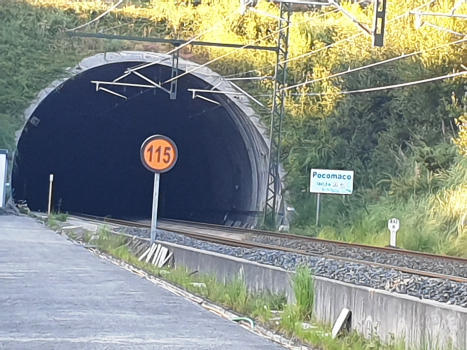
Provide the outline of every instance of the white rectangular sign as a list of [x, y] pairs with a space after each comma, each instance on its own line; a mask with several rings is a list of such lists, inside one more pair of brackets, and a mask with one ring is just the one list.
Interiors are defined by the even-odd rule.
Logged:
[[7, 170], [7, 157], [6, 150], [0, 150], [0, 208], [4, 209], [6, 205], [5, 204], [6, 196], [6, 192]]
[[337, 194], [353, 194], [353, 189], [354, 171], [335, 170], [315, 169], [311, 169], [310, 188], [310, 193]]

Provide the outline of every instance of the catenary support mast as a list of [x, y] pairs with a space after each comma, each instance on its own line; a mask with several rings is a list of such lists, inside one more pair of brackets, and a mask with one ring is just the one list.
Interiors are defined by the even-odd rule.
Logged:
[[289, 39], [289, 28], [292, 9], [291, 8], [292, 4], [287, 2], [280, 2], [280, 12], [279, 29], [286, 29], [278, 31], [277, 54], [275, 72], [275, 79], [273, 95], [273, 103], [271, 116], [270, 137], [270, 141], [268, 173], [268, 187], [266, 193], [266, 199], [264, 217], [265, 224], [275, 228], [277, 225], [277, 216], [278, 206], [280, 205], [281, 185], [279, 170], [282, 136], [282, 127], [285, 110], [285, 102], [286, 92], [282, 89], [286, 86], [287, 76], [287, 66]]

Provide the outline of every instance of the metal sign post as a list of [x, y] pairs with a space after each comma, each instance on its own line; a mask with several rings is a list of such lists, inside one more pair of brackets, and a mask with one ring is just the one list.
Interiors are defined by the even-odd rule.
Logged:
[[8, 160], [7, 156], [9, 151], [1, 149], [3, 150], [0, 150], [0, 213], [4, 211], [6, 207], [6, 189], [7, 185], [8, 167]]
[[393, 247], [397, 247], [396, 241], [397, 239], [397, 231], [398, 231], [400, 227], [400, 223], [398, 219], [394, 218], [393, 218], [388, 221], [388, 228], [390, 231], [390, 246]]
[[155, 243], [157, 230], [157, 217], [160, 180], [160, 174], [168, 171], [173, 168], [178, 158], [178, 150], [175, 143], [168, 137], [160, 135], [154, 135], [145, 140], [142, 145], [140, 152], [140, 157], [143, 165], [149, 170], [155, 173], [154, 179], [153, 202], [151, 228], [151, 244]]
[[49, 181], [49, 189], [48, 206], [48, 216], [50, 216], [52, 211], [52, 193], [53, 187], [54, 175], [52, 174], [50, 174]]
[[320, 201], [321, 203], [320, 197], [320, 193], [317, 193], [317, 197], [316, 212], [316, 226], [319, 226], [319, 221], [320, 205]]
[[345, 195], [353, 193], [353, 185], [354, 171], [340, 170], [316, 169], [312, 169], [310, 177], [310, 193], [317, 193], [316, 222], [317, 227], [319, 224], [319, 219], [321, 203], [321, 194], [338, 194]]
[[159, 195], [160, 177], [160, 173], [155, 173], [154, 176], [154, 182], [153, 199], [152, 210], [151, 231], [151, 244], [154, 243], [156, 237], [157, 227], [157, 223], [158, 203]]

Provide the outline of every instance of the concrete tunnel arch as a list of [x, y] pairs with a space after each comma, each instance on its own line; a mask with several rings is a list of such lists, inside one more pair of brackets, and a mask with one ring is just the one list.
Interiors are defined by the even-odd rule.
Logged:
[[[38, 98], [25, 113], [25, 126], [19, 131], [12, 180], [13, 196], [16, 201], [25, 200], [33, 211], [46, 211], [47, 205], [49, 173], [55, 175], [54, 206], [63, 212], [80, 213], [131, 219], [149, 218], [151, 210], [153, 175], [140, 163], [139, 150], [142, 143], [149, 135], [163, 134], [173, 139], [179, 148], [179, 161], [171, 171], [161, 175], [159, 217], [244, 226], [255, 226], [264, 208], [267, 177], [268, 138], [247, 96], [232, 94], [198, 93], [212, 101], [193, 97], [191, 89], [239, 92], [230, 83], [208, 68], [203, 67], [179, 78], [177, 100], [171, 100], [163, 90], [117, 86], [104, 86], [115, 92], [126, 96], [127, 100], [103, 91], [96, 91], [96, 86], [91, 81], [112, 81], [123, 74], [127, 68], [150, 62], [156, 63], [140, 72], [156, 82], [168, 80], [171, 73], [171, 56], [159, 53], [137, 52], [102, 53], [85, 59], [75, 68], [68, 70], [69, 77], [55, 82], [39, 94]], [[185, 60], [179, 60], [180, 72], [190, 71], [199, 65]], [[137, 84], [149, 84], [137, 76], [132, 74], [119, 81]]]

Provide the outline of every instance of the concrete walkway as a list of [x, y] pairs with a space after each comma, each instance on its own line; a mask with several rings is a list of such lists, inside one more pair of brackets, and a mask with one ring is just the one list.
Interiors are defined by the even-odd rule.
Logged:
[[278, 345], [261, 338], [231, 322], [215, 315], [135, 275], [99, 258], [27, 217], [0, 216], [0, 350], [15, 349], [161, 349], [243, 349], [284, 349]]

